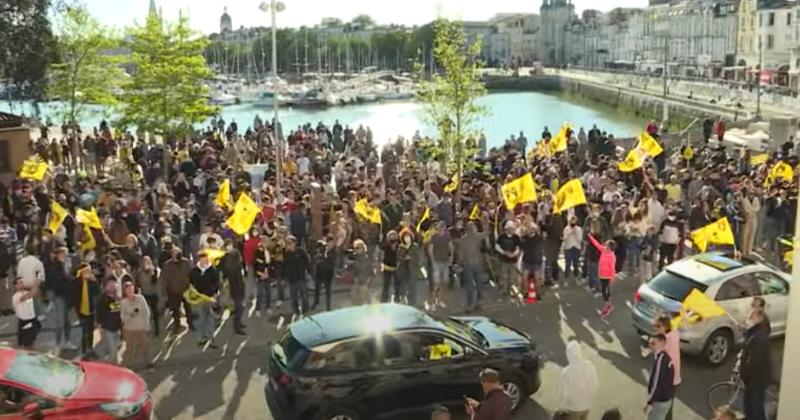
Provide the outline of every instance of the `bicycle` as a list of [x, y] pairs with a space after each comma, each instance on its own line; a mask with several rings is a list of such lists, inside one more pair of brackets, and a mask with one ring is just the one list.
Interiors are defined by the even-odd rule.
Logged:
[[741, 370], [742, 352], [739, 352], [730, 377], [727, 381], [719, 382], [711, 385], [706, 392], [706, 402], [709, 408], [712, 413], [719, 408], [725, 406], [729, 408], [739, 418], [744, 416], [743, 396], [744, 388], [744, 384], [741, 378]]

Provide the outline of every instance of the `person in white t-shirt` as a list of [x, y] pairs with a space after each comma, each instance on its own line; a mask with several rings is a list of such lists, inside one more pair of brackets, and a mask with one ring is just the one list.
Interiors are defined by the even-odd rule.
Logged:
[[15, 281], [15, 292], [12, 297], [12, 303], [15, 314], [18, 320], [18, 327], [17, 332], [18, 346], [27, 349], [33, 349], [36, 338], [40, 329], [40, 324], [35, 313], [33, 298], [33, 292], [26, 287], [22, 278], [18, 276]]

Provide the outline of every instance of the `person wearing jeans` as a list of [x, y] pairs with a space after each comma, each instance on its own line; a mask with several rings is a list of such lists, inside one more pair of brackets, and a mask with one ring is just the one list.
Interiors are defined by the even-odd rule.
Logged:
[[310, 261], [307, 253], [302, 249], [298, 247], [298, 243], [296, 238], [290, 235], [286, 241], [286, 250], [283, 263], [285, 276], [289, 284], [292, 303], [293, 314], [300, 316], [308, 311], [308, 300], [306, 284], [306, 277], [310, 270]]
[[471, 221], [466, 224], [465, 234], [457, 240], [457, 254], [461, 262], [463, 279], [466, 296], [467, 310], [479, 310], [482, 293], [481, 289], [483, 280], [483, 257], [482, 248], [487, 240], [487, 233], [478, 233], [477, 225]]
[[80, 323], [81, 331], [81, 353], [83, 357], [90, 358], [97, 357], [94, 353], [94, 344], [95, 312], [98, 300], [102, 293], [101, 287], [96, 280], [91, 267], [88, 263], [82, 263], [77, 267], [75, 280], [70, 283], [69, 292], [70, 303], [75, 309]]
[[323, 244], [320, 244], [320, 249], [316, 256], [315, 285], [314, 301], [312, 305], [312, 309], [316, 308], [320, 300], [321, 289], [325, 287], [325, 296], [326, 310], [331, 311], [331, 289], [335, 272], [336, 251], [335, 240], [334, 236], [328, 236]]
[[96, 321], [101, 329], [101, 342], [99, 348], [99, 355], [101, 359], [117, 364], [117, 353], [119, 349], [120, 337], [120, 333], [122, 325], [120, 307], [120, 300], [118, 297], [118, 285], [115, 279], [108, 279], [104, 284], [104, 292], [98, 301], [96, 309]]
[[52, 302], [52, 306], [54, 314], [55, 334], [57, 348], [67, 347], [71, 347], [70, 339], [71, 335], [70, 310], [69, 300], [67, 299], [68, 293], [68, 279], [66, 265], [66, 247], [60, 247], [55, 249], [52, 253], [51, 259], [46, 266], [45, 279], [45, 289], [49, 294]]
[[198, 255], [198, 261], [196, 266], [189, 273], [190, 283], [196, 290], [200, 294], [204, 296], [203, 301], [196, 305], [198, 315], [197, 326], [197, 330], [200, 340], [198, 345], [205, 346], [208, 342], [210, 348], [216, 349], [217, 347], [213, 340], [215, 325], [215, 316], [213, 312], [213, 308], [220, 289], [220, 284], [219, 275], [217, 269], [211, 265], [207, 254], [202, 250]]
[[271, 314], [271, 296], [270, 271], [271, 257], [267, 247], [268, 239], [264, 236], [254, 252], [253, 268], [255, 273], [256, 299], [256, 316], [261, 317], [261, 308], [266, 308], [268, 314]]
[[670, 410], [674, 396], [674, 371], [673, 364], [666, 350], [667, 340], [666, 336], [662, 334], [656, 334], [649, 339], [649, 345], [655, 357], [654, 363], [649, 376], [648, 385], [648, 396], [646, 405], [644, 409], [648, 420], [665, 420], [667, 414]]

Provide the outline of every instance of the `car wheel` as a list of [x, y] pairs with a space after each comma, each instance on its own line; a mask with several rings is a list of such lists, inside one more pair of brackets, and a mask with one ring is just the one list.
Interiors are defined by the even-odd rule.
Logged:
[[522, 404], [529, 396], [525, 382], [516, 376], [510, 376], [505, 378], [502, 384], [502, 387], [504, 391], [509, 397], [511, 401], [511, 409], [514, 410]]
[[714, 332], [708, 339], [705, 344], [703, 351], [703, 355], [706, 363], [713, 366], [717, 366], [723, 363], [727, 358], [730, 353], [733, 346], [733, 338], [731, 332], [726, 329], [721, 329]]
[[355, 410], [349, 408], [343, 407], [333, 407], [322, 411], [323, 412], [315, 418], [321, 420], [361, 420], [362, 418], [360, 414]]

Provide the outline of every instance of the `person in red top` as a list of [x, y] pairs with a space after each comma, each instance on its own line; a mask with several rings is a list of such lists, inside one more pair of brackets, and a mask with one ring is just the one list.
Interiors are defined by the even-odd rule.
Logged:
[[655, 121], [652, 120], [647, 124], [646, 129], [647, 133], [651, 136], [654, 136], [658, 134], [658, 126]]
[[724, 136], [726, 131], [726, 125], [724, 119], [720, 118], [717, 122], [715, 129], [715, 132], [720, 143], [724, 140]]
[[251, 229], [248, 239], [244, 241], [243, 250], [243, 257], [246, 268], [245, 295], [247, 302], [252, 301], [255, 297], [256, 292], [254, 264], [255, 260], [255, 253], [258, 246], [261, 241], [260, 234], [260, 230], [256, 227]]
[[615, 241], [609, 239], [605, 244], [601, 244], [594, 236], [590, 234], [589, 239], [593, 246], [597, 249], [600, 254], [598, 265], [598, 277], [600, 281], [602, 294], [605, 304], [602, 310], [597, 313], [603, 318], [607, 317], [613, 309], [613, 305], [610, 301], [610, 286], [616, 275], [616, 254], [615, 256], [616, 245]]

